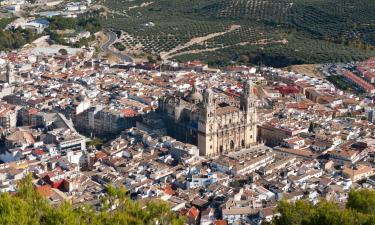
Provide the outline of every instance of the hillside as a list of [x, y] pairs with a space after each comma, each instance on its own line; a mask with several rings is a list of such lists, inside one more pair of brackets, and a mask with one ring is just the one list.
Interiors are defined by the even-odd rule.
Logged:
[[[181, 60], [202, 59], [212, 64], [224, 64], [234, 61], [267, 64], [278, 66], [303, 63], [319, 63], [333, 61], [348, 61], [361, 59], [374, 55], [375, 35], [375, 1], [371, 0], [161, 0], [157, 1], [137, 0], [101, 0], [99, 4], [106, 6], [108, 10], [103, 20], [106, 26], [125, 31], [121, 41], [126, 47], [126, 51], [135, 54], [162, 54]], [[199, 42], [185, 45], [196, 38], [204, 40]], [[238, 29], [230, 30], [235, 25]], [[205, 38], [218, 33], [210, 38]], [[168, 53], [173, 50], [173, 54]]]

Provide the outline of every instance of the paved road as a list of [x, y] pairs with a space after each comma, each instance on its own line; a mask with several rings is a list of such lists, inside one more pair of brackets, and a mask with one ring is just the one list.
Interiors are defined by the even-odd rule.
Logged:
[[124, 54], [117, 51], [112, 50], [109, 48], [117, 39], [117, 35], [113, 31], [107, 30], [105, 32], [106, 36], [107, 34], [108, 41], [101, 46], [100, 48], [101, 50], [106, 52], [110, 52], [114, 54], [123, 61], [126, 62], [133, 62], [133, 59], [127, 55]]

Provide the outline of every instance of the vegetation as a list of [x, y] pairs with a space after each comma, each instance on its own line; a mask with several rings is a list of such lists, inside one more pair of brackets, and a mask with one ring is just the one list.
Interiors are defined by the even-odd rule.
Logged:
[[[0, 224], [70, 224], [92, 224], [96, 225], [109, 224], [184, 224], [184, 219], [173, 215], [166, 204], [158, 201], [149, 201], [143, 202], [130, 200], [125, 190], [115, 188], [109, 184], [106, 190], [106, 195], [102, 199], [102, 205], [100, 209], [96, 209], [91, 206], [86, 205], [82, 207], [74, 208], [70, 203], [65, 202], [58, 206], [54, 207], [48, 203], [46, 199], [36, 191], [31, 181], [32, 177], [29, 175], [18, 183], [18, 191], [16, 194], [0, 193]], [[345, 207], [341, 207], [339, 204], [322, 200], [314, 206], [305, 200], [300, 200], [293, 203], [281, 201], [278, 206], [277, 210], [278, 214], [270, 224], [277, 225], [319, 225], [323, 224], [330, 225], [368, 225], [375, 224], [375, 190], [362, 189], [350, 191], [348, 201]]]
[[4, 18], [0, 19], [0, 28], [1, 30], [5, 28], [8, 24], [15, 20], [15, 18]]
[[[71, 45], [74, 47], [80, 47], [88, 44], [89, 42], [94, 40], [93, 33], [97, 32], [102, 29], [101, 22], [97, 19], [99, 14], [97, 11], [93, 13], [87, 14], [82, 15], [77, 18], [65, 18], [60, 16], [56, 16], [49, 19], [50, 21], [50, 25], [43, 34], [49, 34], [52, 41], [58, 44], [69, 45], [65, 39], [68, 35], [64, 34], [60, 31], [69, 30], [73, 30], [75, 35], [76, 34], [82, 31], [90, 31], [92, 35], [88, 38], [82, 38], [77, 42]], [[16, 18], [6, 18], [4, 19], [0, 19], [0, 51], [4, 51], [21, 48], [23, 46], [33, 41], [42, 35], [36, 34], [33, 30], [29, 29], [21, 29], [21, 28], [5, 30], [3, 29]]]
[[313, 133], [315, 129], [317, 126], [317, 124], [313, 122], [310, 122], [308, 130], [309, 133]]
[[[85, 14], [75, 18], [65, 18], [61, 16], [55, 16], [50, 19], [50, 24], [46, 32], [50, 35], [50, 39], [57, 44], [68, 45], [75, 47], [87, 46], [89, 42], [94, 40], [95, 38], [93, 34], [101, 30], [102, 26], [98, 18], [99, 14], [97, 11], [92, 13]], [[89, 31], [92, 35], [88, 38], [82, 38], [78, 41], [73, 44], [68, 43], [66, 39], [68, 37], [73, 36], [78, 33], [83, 31]], [[66, 32], [64, 32], [69, 30], [73, 30], [73, 34]]]
[[343, 76], [337, 75], [332, 75], [328, 77], [327, 76], [327, 80], [334, 84], [337, 87], [342, 90], [350, 90], [352, 86], [343, 79]]
[[61, 16], [55, 16], [50, 19], [49, 31], [50, 30], [66, 30], [68, 29], [81, 31], [80, 30], [90, 31], [92, 33], [93, 33], [97, 32], [102, 29], [100, 21], [98, 19], [98, 13], [94, 12], [95, 13], [85, 14], [80, 16], [76, 18], [65, 18]]
[[2, 18], [4, 19], [0, 19], [0, 51], [4, 51], [19, 48], [28, 43], [29, 43], [34, 40], [39, 36], [32, 31], [27, 29], [27, 30], [19, 28], [16, 29], [4, 30], [8, 24], [15, 20], [15, 18]]
[[[14, 196], [7, 193], [0, 194], [0, 224], [8, 225], [21, 224], [67, 224], [71, 225], [91, 224], [95, 225], [110, 224], [183, 224], [183, 219], [172, 215], [168, 206], [163, 203], [155, 201], [150, 201], [143, 204], [137, 201], [130, 200], [123, 189], [116, 189], [111, 186], [107, 187], [107, 197], [103, 199], [103, 205], [102, 209], [98, 211], [90, 206], [74, 208], [67, 202], [55, 207], [51, 206], [46, 199], [36, 192], [31, 181], [31, 176], [29, 176], [18, 184], [18, 192]], [[113, 210], [110, 208], [115, 205], [118, 206]]]
[[293, 64], [313, 64], [329, 62], [344, 62], [361, 60], [373, 56], [375, 52], [371, 50], [359, 50], [353, 47], [334, 43], [317, 39], [310, 39], [303, 36], [289, 35], [287, 44], [252, 45], [226, 47], [214, 52], [207, 52], [195, 54], [188, 54], [175, 57], [178, 61], [185, 61], [195, 59], [202, 59], [212, 66], [221, 62], [225, 66], [229, 64], [232, 61], [258, 65], [269, 65], [277, 67], [286, 67]]
[[158, 1], [136, 0], [132, 1], [120, 0], [101, 0], [110, 10], [103, 19], [103, 23], [107, 26], [125, 31], [125, 47], [155, 54], [168, 51], [179, 45], [183, 44], [195, 37], [201, 37], [209, 34], [227, 31], [230, 25], [241, 25], [239, 29], [215, 37], [181, 50], [175, 58], [182, 61], [194, 59], [200, 59], [212, 65], [226, 66], [232, 61], [250, 64], [262, 64], [283, 67], [293, 64], [333, 62], [344, 62], [363, 59], [375, 55], [374, 47], [375, 43], [375, 2], [371, 0], [176, 0], [162, 0]]
[[4, 51], [9, 50], [16, 49], [20, 48], [26, 44], [31, 42], [35, 40], [35, 39], [40, 36], [36, 34], [31, 30], [27, 29], [23, 29], [17, 28], [18, 29], [8, 30], [0, 30], [0, 51]]
[[369, 214], [373, 214], [375, 217], [375, 191], [366, 189], [363, 190], [355, 191], [350, 192], [348, 201], [346, 207], [350, 209], [356, 210], [362, 213]]
[[66, 49], [60, 49], [58, 52], [62, 55], [67, 55], [68, 53]]
[[87, 146], [91, 147], [95, 147], [98, 148], [102, 146], [103, 145], [103, 141], [102, 140], [98, 138], [95, 138], [91, 140], [86, 143], [87, 145]]
[[348, 202], [345, 208], [341, 208], [338, 204], [332, 202], [322, 201], [316, 205], [312, 205], [306, 201], [302, 200], [295, 203], [280, 202], [278, 209], [280, 216], [276, 217], [272, 223], [274, 225], [318, 225], [322, 224], [331, 225], [369, 225], [375, 223], [375, 210], [374, 206], [375, 200], [375, 190], [354, 190], [350, 192]]
[[124, 51], [126, 48], [122, 43], [118, 42], [114, 43], [113, 45], [116, 49], [120, 51]]

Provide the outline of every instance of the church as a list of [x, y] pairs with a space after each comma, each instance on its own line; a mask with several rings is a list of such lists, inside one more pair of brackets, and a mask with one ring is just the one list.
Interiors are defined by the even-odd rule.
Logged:
[[159, 100], [159, 106], [157, 112], [158, 117], [161, 118], [167, 130], [167, 134], [181, 141], [197, 145], [200, 151], [200, 155], [209, 156], [213, 156], [223, 154], [243, 148], [247, 148], [256, 143], [256, 114], [255, 99], [251, 80], [244, 82], [239, 105], [228, 104], [223, 98], [217, 97], [215, 92], [211, 88], [205, 89], [202, 93], [194, 86], [189, 95], [185, 97], [183, 96], [169, 95], [165, 96]]
[[10, 62], [6, 62], [8, 63], [2, 68], [0, 68], [1, 81], [10, 85], [12, 85], [16, 80], [16, 73], [14, 69], [14, 65]]

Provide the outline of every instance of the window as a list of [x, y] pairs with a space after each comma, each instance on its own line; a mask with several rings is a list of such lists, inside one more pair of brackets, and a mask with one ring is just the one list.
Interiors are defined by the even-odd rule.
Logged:
[[234, 141], [232, 139], [230, 142], [230, 149], [232, 149], [233, 150], [235, 146], [234, 145]]

